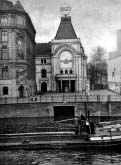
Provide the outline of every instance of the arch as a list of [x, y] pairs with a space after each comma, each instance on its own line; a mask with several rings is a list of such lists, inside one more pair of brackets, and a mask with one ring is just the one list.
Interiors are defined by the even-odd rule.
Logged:
[[68, 70], [65, 70], [65, 74], [68, 74]]
[[63, 70], [60, 70], [60, 74], [63, 74]]
[[58, 46], [55, 50], [53, 54], [55, 54], [53, 55], [57, 54], [57, 51], [60, 55], [61, 52], [66, 50], [71, 52], [73, 54], [77, 54], [77, 53], [76, 49], [69, 44], [62, 44]]
[[47, 71], [44, 69], [42, 69], [41, 72], [41, 77], [43, 78], [47, 77]]
[[19, 97], [24, 97], [24, 86], [22, 84], [18, 89], [19, 93]]
[[41, 87], [41, 92], [46, 93], [47, 91], [47, 83], [46, 82], [42, 82]]
[[70, 74], [74, 73], [73, 72], [71, 68], [70, 70]]

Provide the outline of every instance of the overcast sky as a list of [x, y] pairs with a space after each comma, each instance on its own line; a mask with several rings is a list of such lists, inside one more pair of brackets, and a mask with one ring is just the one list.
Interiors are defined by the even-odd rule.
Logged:
[[[24, 8], [29, 14], [35, 27], [37, 33], [36, 36], [36, 42], [46, 42], [51, 41], [55, 37], [60, 21], [60, 8], [61, 4], [65, 3], [69, 3], [70, 4], [72, 8], [71, 15], [72, 19], [72, 23], [77, 34], [78, 38], [80, 38], [83, 45], [86, 53], [87, 55], [91, 52], [93, 48], [99, 45], [105, 48], [108, 52], [112, 51], [116, 49], [116, 30], [121, 29], [121, 0], [20, 0], [20, 1]], [[17, 1], [15, 0], [10, 0], [15, 3]]]

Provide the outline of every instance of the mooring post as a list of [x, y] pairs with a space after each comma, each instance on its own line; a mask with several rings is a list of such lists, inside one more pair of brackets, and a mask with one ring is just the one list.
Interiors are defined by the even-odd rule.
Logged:
[[108, 102], [108, 109], [110, 120], [111, 120], [112, 115], [111, 104], [112, 103]]

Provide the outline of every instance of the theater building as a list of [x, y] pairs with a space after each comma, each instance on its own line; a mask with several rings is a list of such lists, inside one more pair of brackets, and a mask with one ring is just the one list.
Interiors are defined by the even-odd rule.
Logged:
[[84, 52], [84, 49], [79, 38], [77, 36], [74, 29], [72, 24], [71, 17], [67, 15], [66, 16], [62, 16], [61, 19], [60, 24], [54, 39], [50, 42], [46, 43], [37, 43], [36, 46], [36, 76], [37, 90], [39, 93], [48, 92], [64, 92], [62, 93], [71, 92], [78, 92], [85, 91], [87, 87], [88, 89], [87, 72], [87, 57]]
[[36, 89], [35, 70], [35, 60], [34, 56], [35, 52], [35, 30], [31, 20], [28, 14], [18, 0], [15, 5], [11, 2], [6, 0], [0, 0], [0, 97], [22, 97], [29, 96], [34, 94]]

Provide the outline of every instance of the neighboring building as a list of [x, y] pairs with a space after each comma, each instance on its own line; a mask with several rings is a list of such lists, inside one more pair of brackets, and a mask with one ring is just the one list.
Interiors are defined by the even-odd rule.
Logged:
[[38, 93], [43, 92], [51, 91], [51, 43], [41, 43], [39, 44], [40, 43], [36, 44], [36, 53], [35, 51], [36, 55], [36, 77], [37, 89]]
[[75, 31], [71, 22], [71, 17], [69, 16], [63, 16], [62, 18], [61, 16], [61, 21], [56, 35], [54, 39], [51, 42], [47, 43], [38, 43], [36, 46], [36, 75], [37, 91], [40, 92], [80, 92], [86, 90], [88, 84], [87, 83], [87, 75], [86, 71], [87, 63], [87, 58], [85, 54], [84, 53], [84, 49], [81, 43], [79, 38], [77, 38]]
[[116, 92], [121, 93], [121, 30], [118, 30], [117, 33], [117, 50], [113, 52], [112, 51], [109, 55], [108, 66], [108, 79], [109, 89], [114, 90]]
[[35, 61], [34, 57], [35, 45], [35, 32], [36, 34], [34, 27], [28, 14], [24, 9], [18, 0], [15, 5], [11, 2], [6, 0], [0, 0], [0, 97], [20, 97], [29, 96], [34, 94], [36, 89], [35, 70]]

